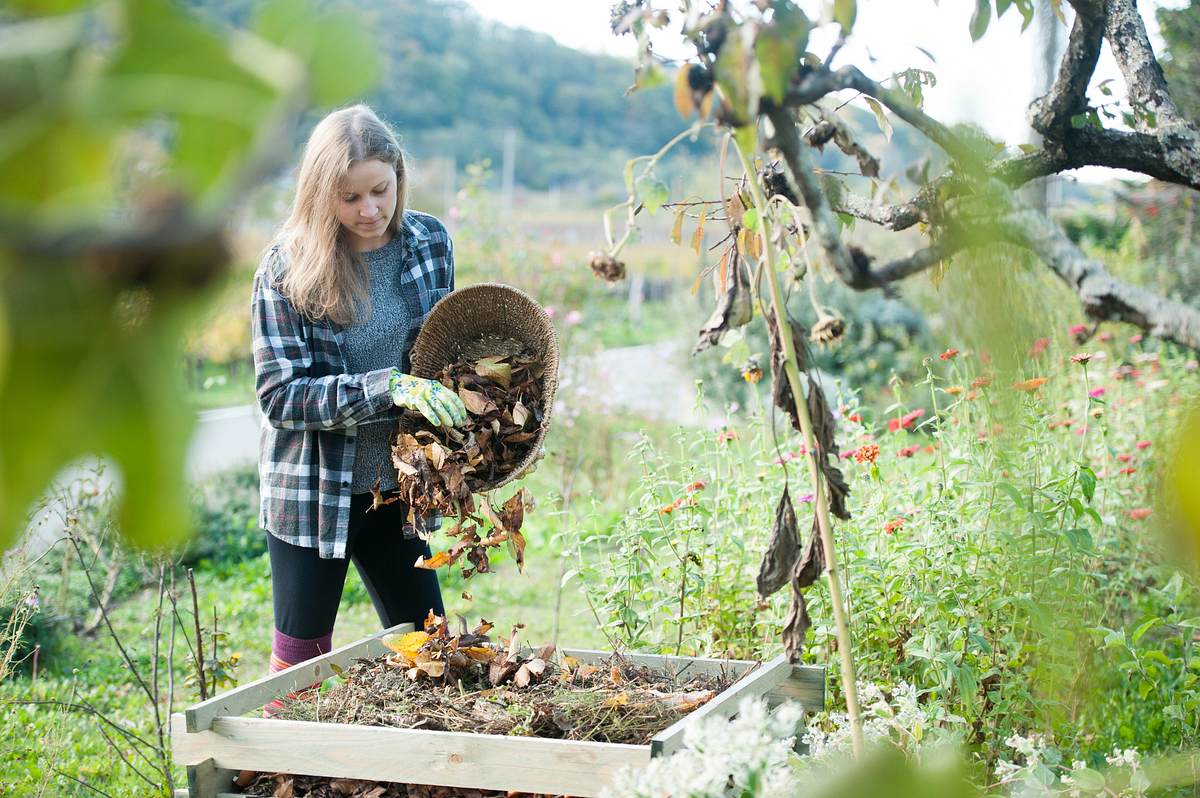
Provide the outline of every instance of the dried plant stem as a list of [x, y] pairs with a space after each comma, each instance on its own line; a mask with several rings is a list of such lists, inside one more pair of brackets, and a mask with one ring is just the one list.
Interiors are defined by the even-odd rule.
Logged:
[[199, 617], [198, 598], [192, 568], [188, 568], [187, 573], [193, 605], [193, 612], [196, 640], [196, 648], [194, 660], [200, 692], [201, 700], [207, 700], [208, 696], [204, 668], [202, 633]]
[[750, 163], [751, 153], [743, 152], [735, 138], [734, 145], [737, 149], [756, 207], [763, 209], [759, 217], [766, 276], [785, 360], [784, 369], [791, 389], [807, 452], [814, 497], [814, 506], [826, 562], [826, 572], [838, 643], [842, 678], [855, 757], [862, 757], [864, 745], [851, 640], [839, 578], [825, 485], [815, 457], [828, 455], [817, 447], [801, 381], [792, 337], [789, 333], [786, 309], [775, 268], [766, 200], [758, 178]]

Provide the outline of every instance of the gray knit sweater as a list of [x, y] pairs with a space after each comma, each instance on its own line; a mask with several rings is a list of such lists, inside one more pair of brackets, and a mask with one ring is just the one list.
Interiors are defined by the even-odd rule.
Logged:
[[[365, 323], [347, 327], [345, 333], [349, 368], [356, 374], [387, 367], [406, 368], [407, 360], [403, 347], [410, 322], [408, 310], [399, 291], [405, 249], [400, 235], [394, 235], [389, 243], [375, 250], [359, 253], [370, 270], [370, 291], [371, 315]], [[364, 424], [358, 427], [357, 444], [351, 491], [357, 493], [369, 491], [380, 478], [383, 491], [397, 487], [396, 472], [390, 457], [391, 438], [396, 425], [391, 423]]]

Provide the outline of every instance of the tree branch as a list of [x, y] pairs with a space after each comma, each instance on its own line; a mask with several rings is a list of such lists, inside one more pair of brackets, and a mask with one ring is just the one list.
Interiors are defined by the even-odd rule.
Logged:
[[1070, 120], [1074, 116], [1085, 111], [1087, 107], [1086, 90], [1095, 69], [1103, 41], [1104, 27], [1104, 16], [1088, 14], [1078, 8], [1074, 23], [1055, 83], [1045, 95], [1035, 100], [1030, 106], [1028, 115], [1031, 126], [1045, 137], [1052, 139], [1061, 138], [1063, 133], [1070, 130]]
[[1156, 336], [1195, 350], [1200, 350], [1200, 311], [1179, 302], [1167, 299], [1140, 287], [1126, 283], [1110, 275], [1101, 263], [1088, 257], [1047, 217], [1032, 209], [1018, 209], [1004, 217], [996, 226], [996, 231], [1002, 238], [1032, 251], [1078, 295], [1086, 313], [1094, 319], [1123, 321], [1139, 327]]
[[865, 269], [855, 259], [842, 240], [840, 226], [815, 175], [806, 144], [801, 142], [796, 121], [792, 112], [785, 108], [770, 104], [765, 109], [775, 129], [775, 136], [769, 145], [778, 148], [783, 155], [792, 179], [792, 183], [799, 188], [799, 193], [810, 213], [817, 239], [840, 278], [849, 285], [857, 287], [866, 276]]

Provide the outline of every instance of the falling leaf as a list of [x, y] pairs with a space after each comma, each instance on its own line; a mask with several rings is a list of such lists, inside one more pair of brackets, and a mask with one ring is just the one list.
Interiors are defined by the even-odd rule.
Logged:
[[440, 551], [428, 559], [423, 556], [419, 556], [414, 564], [414, 568], [433, 570], [449, 564], [454, 561], [446, 551]]
[[469, 592], [465, 590], [461, 592], [461, 596], [464, 600], [469, 601], [473, 601], [473, 595]]

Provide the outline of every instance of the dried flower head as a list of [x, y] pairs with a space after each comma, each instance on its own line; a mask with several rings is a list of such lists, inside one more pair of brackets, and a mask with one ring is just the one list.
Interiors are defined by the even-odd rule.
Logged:
[[810, 340], [822, 344], [830, 344], [841, 338], [845, 331], [845, 322], [840, 316], [832, 315], [823, 315], [811, 329], [810, 334]]
[[624, 263], [608, 253], [599, 251], [594, 251], [589, 254], [589, 265], [594, 274], [607, 282], [612, 283], [618, 282], [626, 277], [626, 268]]

